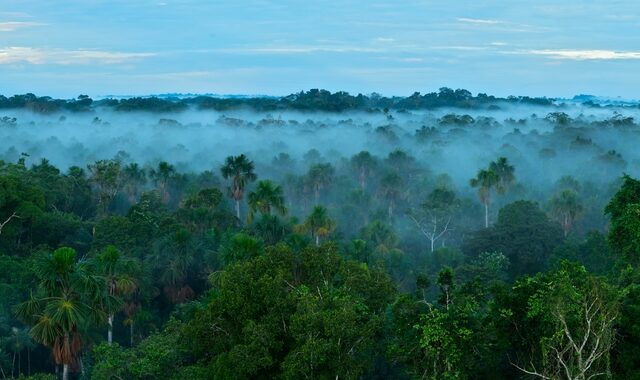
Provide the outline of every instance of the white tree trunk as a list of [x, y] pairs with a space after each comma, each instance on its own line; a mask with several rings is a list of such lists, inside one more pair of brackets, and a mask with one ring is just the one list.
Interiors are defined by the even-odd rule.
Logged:
[[489, 226], [489, 209], [488, 202], [486, 202], [484, 203], [485, 211], [485, 228], [488, 228]]
[[69, 369], [69, 365], [65, 363], [64, 365], [63, 363], [63, 369], [62, 380], [68, 380]]
[[113, 314], [109, 314], [108, 319], [108, 344], [111, 345], [113, 340], [113, 322], [114, 316]]
[[240, 201], [238, 200], [236, 200], [236, 215], [239, 221], [240, 219], [241, 221], [240, 216]]

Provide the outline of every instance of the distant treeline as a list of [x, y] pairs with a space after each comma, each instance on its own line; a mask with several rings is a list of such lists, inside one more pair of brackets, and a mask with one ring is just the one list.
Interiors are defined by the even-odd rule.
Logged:
[[7, 97], [0, 94], [0, 109], [23, 109], [45, 114], [63, 111], [84, 112], [99, 107], [104, 107], [119, 111], [178, 112], [190, 108], [221, 111], [244, 108], [256, 111], [265, 111], [288, 110], [338, 112], [347, 111], [382, 112], [389, 110], [401, 110], [434, 109], [442, 107], [452, 107], [468, 109], [483, 109], [498, 108], [500, 103], [550, 106], [554, 104], [555, 99], [543, 97], [513, 96], [502, 98], [480, 93], [475, 96], [466, 89], [451, 89], [445, 87], [436, 92], [422, 94], [417, 92], [407, 97], [387, 97], [374, 93], [367, 95], [359, 94], [355, 96], [343, 91], [332, 93], [326, 90], [313, 89], [281, 97], [228, 97], [198, 96], [186, 98], [170, 97], [135, 97], [123, 99], [108, 98], [95, 101], [85, 94], [71, 100], [57, 99], [46, 96], [39, 97], [31, 93]]

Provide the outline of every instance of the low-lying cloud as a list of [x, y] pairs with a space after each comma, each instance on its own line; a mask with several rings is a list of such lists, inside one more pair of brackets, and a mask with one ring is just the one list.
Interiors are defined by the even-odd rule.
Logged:
[[56, 48], [16, 47], [12, 47], [0, 48], [0, 64], [4, 64], [25, 63], [37, 65], [46, 64], [71, 65], [78, 64], [117, 64], [149, 57], [157, 55], [153, 53], [125, 52], [110, 51], [94, 49], [76, 49], [72, 50]]

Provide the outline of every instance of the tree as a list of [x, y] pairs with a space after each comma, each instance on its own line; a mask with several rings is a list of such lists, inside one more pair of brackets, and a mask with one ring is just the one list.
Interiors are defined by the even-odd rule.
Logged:
[[269, 180], [263, 180], [258, 182], [255, 190], [249, 193], [248, 197], [249, 211], [248, 220], [252, 221], [256, 212], [259, 212], [263, 215], [271, 215], [272, 209], [274, 209], [282, 215], [286, 215], [287, 211], [285, 204], [282, 187]]
[[121, 173], [120, 162], [113, 160], [100, 160], [87, 166], [91, 175], [90, 179], [94, 184], [98, 191], [98, 208], [101, 216], [106, 215], [110, 204], [117, 194], [121, 185], [120, 177]]
[[334, 171], [335, 171], [332, 165], [328, 163], [320, 164], [314, 164], [310, 167], [308, 172], [306, 176], [307, 183], [312, 187], [314, 192], [315, 200], [316, 205], [319, 204], [321, 190], [325, 188], [330, 185], [333, 180]]
[[421, 232], [430, 241], [431, 253], [435, 248], [435, 242], [444, 237], [451, 229], [450, 225], [453, 212], [457, 204], [457, 200], [453, 191], [443, 188], [437, 188], [432, 191], [419, 209], [410, 210], [407, 214]]
[[504, 194], [508, 188], [513, 182], [516, 179], [514, 174], [515, 170], [514, 166], [510, 165], [506, 157], [499, 157], [496, 161], [492, 161], [489, 166], [489, 170], [496, 174], [498, 180], [496, 184], [496, 189], [499, 194]]
[[[31, 362], [30, 358], [31, 352], [35, 347], [35, 343], [29, 333], [29, 329], [13, 327], [11, 327], [9, 336], [7, 338], [0, 340], [13, 354], [12, 361], [11, 377], [19, 377], [22, 373], [22, 355], [23, 351], [27, 351], [27, 357], [28, 367], [27, 372], [30, 376], [30, 362]], [[17, 369], [16, 366], [16, 357], [17, 359]]]
[[[34, 271], [39, 282], [38, 287], [30, 296], [28, 300], [18, 305], [16, 309], [17, 315], [26, 322], [32, 325], [30, 333], [34, 340], [50, 348], [56, 364], [63, 366], [63, 380], [67, 380], [70, 368], [78, 366], [82, 346], [81, 331], [83, 326], [92, 322], [99, 323], [106, 319], [102, 306], [107, 298], [104, 279], [91, 273], [86, 264], [76, 259], [76, 252], [70, 248], [60, 248], [52, 253], [43, 257], [36, 263]], [[116, 302], [114, 299], [105, 302]]]
[[[384, 333], [384, 313], [394, 294], [394, 288], [387, 275], [379, 269], [370, 268], [357, 262], [344, 260], [333, 246], [307, 247], [297, 253], [283, 243], [266, 249], [264, 254], [229, 266], [220, 273], [204, 303], [188, 323], [180, 340], [198, 364], [206, 368], [210, 377], [224, 379], [276, 378], [291, 379], [315, 378], [322, 379], [360, 379], [374, 372], [372, 365], [383, 352], [378, 342]], [[250, 293], [252, 302], [246, 301]]]
[[16, 218], [20, 218], [21, 217], [17, 215], [16, 212], [13, 212], [4, 222], [0, 222], [0, 235], [2, 232], [2, 230], [6, 224], [7, 225], [12, 219]]
[[388, 226], [381, 222], [376, 220], [366, 226], [362, 229], [361, 234], [363, 241], [368, 242], [372, 245], [375, 253], [384, 255], [396, 249], [398, 242], [398, 238], [392, 229]]
[[108, 344], [112, 344], [113, 338], [113, 325], [114, 315], [120, 308], [123, 304], [124, 298], [133, 294], [138, 287], [138, 282], [137, 278], [140, 271], [139, 263], [135, 260], [124, 256], [118, 249], [113, 246], [106, 246], [95, 258], [95, 263], [97, 267], [97, 271], [106, 281], [107, 290], [112, 299], [118, 299], [119, 302], [112, 305], [107, 305], [108, 319]]
[[335, 227], [335, 222], [329, 218], [327, 209], [321, 206], [315, 206], [312, 211], [301, 226], [302, 230], [308, 232], [315, 241], [316, 246], [319, 246], [321, 237], [328, 235]]
[[179, 304], [185, 302], [193, 297], [195, 293], [188, 281], [196, 276], [189, 276], [193, 271], [197, 249], [197, 243], [193, 237], [185, 227], [175, 224], [169, 224], [166, 228], [153, 244], [153, 250], [145, 259], [146, 266], [152, 270], [154, 278], [162, 288], [167, 299], [174, 304]]
[[605, 213], [609, 215], [611, 219], [611, 224], [608, 237], [609, 243], [615, 252], [636, 266], [640, 260], [640, 182], [625, 174], [622, 186], [609, 202], [605, 209]]
[[166, 204], [169, 200], [170, 195], [168, 191], [169, 182], [176, 173], [175, 167], [172, 165], [164, 161], [161, 161], [156, 168], [150, 170], [150, 177], [153, 181], [157, 187], [160, 194], [161, 200]]
[[567, 236], [573, 227], [575, 220], [579, 217], [583, 210], [583, 206], [581, 205], [576, 192], [572, 190], [564, 190], [552, 198], [550, 202], [551, 214], [562, 226], [565, 238]]
[[236, 203], [236, 216], [240, 221], [240, 202], [243, 198], [245, 189], [248, 183], [255, 181], [257, 177], [254, 171], [254, 164], [243, 154], [236, 156], [230, 156], [226, 158], [225, 163], [221, 168], [221, 173], [224, 179], [231, 179], [231, 185], [229, 188], [229, 193]]
[[122, 174], [124, 187], [124, 191], [126, 192], [130, 204], [135, 204], [141, 195], [142, 187], [146, 184], [147, 178], [145, 171], [136, 163], [131, 163], [123, 168]]
[[470, 180], [470, 185], [475, 188], [478, 188], [478, 194], [481, 202], [484, 206], [485, 210], [485, 228], [489, 228], [489, 206], [491, 202], [491, 190], [499, 183], [500, 179], [494, 171], [482, 169], [478, 173], [476, 177]]
[[357, 175], [358, 180], [362, 191], [366, 191], [366, 187], [367, 179], [370, 175], [372, 170], [375, 166], [376, 162], [373, 156], [367, 151], [362, 151], [351, 158], [351, 164]]
[[[520, 363], [512, 362], [515, 367], [527, 374], [543, 379], [584, 380], [602, 377], [611, 377], [609, 355], [614, 343], [614, 323], [618, 316], [618, 308], [617, 293], [602, 280], [589, 274], [584, 267], [564, 261], [557, 270], [547, 274], [539, 274], [534, 278], [519, 281], [513, 288], [522, 287], [514, 293], [526, 293], [528, 298], [524, 300], [527, 308], [524, 312], [526, 318], [536, 323], [538, 328], [533, 331], [519, 330], [526, 334], [534, 333], [541, 334], [529, 337], [534, 345], [530, 349], [529, 361], [520, 359]], [[508, 317], [511, 330], [523, 327], [517, 316], [523, 315], [521, 311], [503, 310], [503, 316]]]
[[379, 194], [383, 199], [387, 201], [387, 211], [389, 219], [393, 218], [393, 213], [397, 202], [402, 198], [403, 194], [403, 182], [401, 177], [395, 172], [389, 172], [381, 179], [379, 189]]
[[563, 236], [562, 230], [558, 224], [550, 220], [545, 213], [541, 211], [537, 203], [526, 201], [518, 201], [507, 205], [500, 210], [497, 222], [489, 228], [480, 230], [466, 238], [463, 245], [464, 253], [474, 258], [484, 252], [500, 252], [508, 258], [511, 264], [510, 271], [513, 278], [523, 274], [531, 274], [543, 270], [548, 263], [548, 259], [555, 248], [562, 242]]

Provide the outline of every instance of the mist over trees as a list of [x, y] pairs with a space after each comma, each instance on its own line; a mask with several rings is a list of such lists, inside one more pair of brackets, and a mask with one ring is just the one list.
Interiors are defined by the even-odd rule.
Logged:
[[313, 90], [283, 97], [155, 97], [94, 100], [85, 95], [69, 101], [29, 94], [0, 98], [0, 375], [4, 378], [123, 379], [252, 379], [256, 378], [439, 379], [549, 378], [554, 379], [636, 378], [640, 376], [639, 336], [640, 174], [638, 106], [522, 97], [501, 98], [445, 88], [437, 92], [398, 98]]

